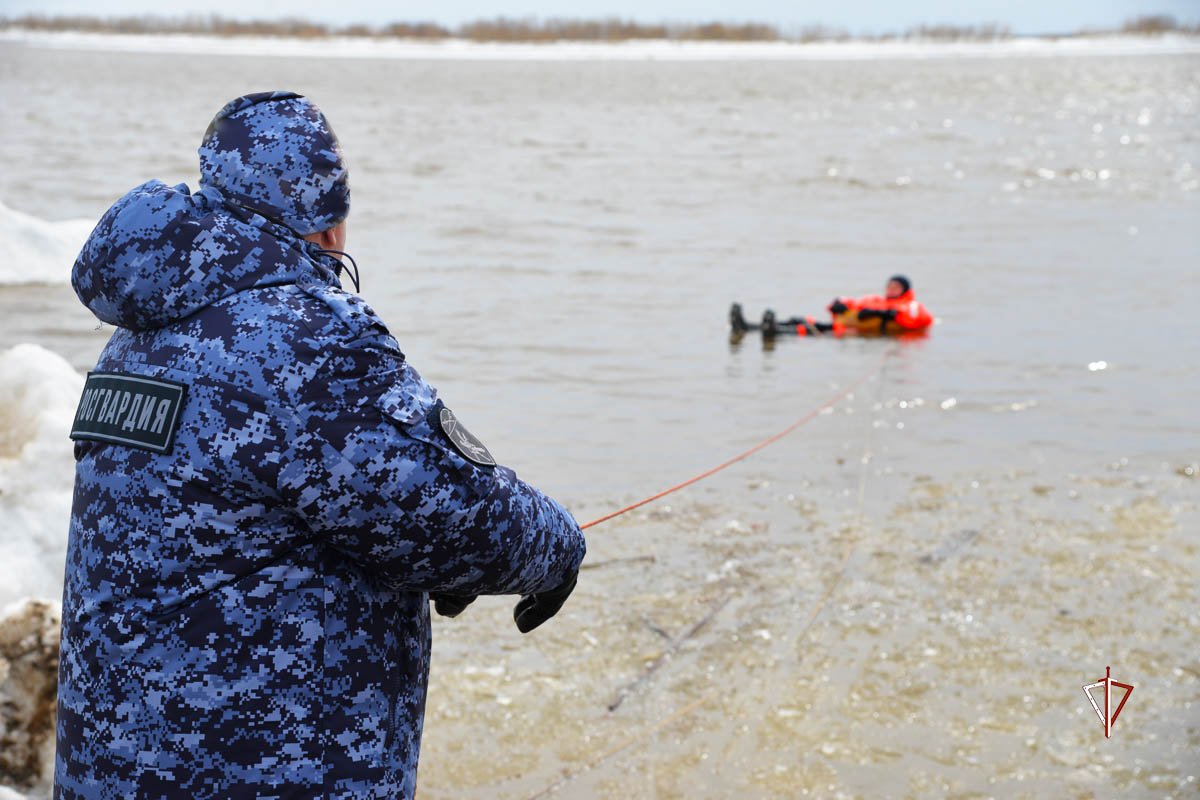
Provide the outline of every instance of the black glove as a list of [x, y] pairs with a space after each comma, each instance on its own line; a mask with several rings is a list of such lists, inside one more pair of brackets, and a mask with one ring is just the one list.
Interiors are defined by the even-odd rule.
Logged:
[[555, 589], [523, 596], [514, 608], [514, 619], [520, 632], [527, 633], [533, 630], [552, 617], [560, 610], [576, 586], [578, 575], [577, 571]]
[[888, 321], [894, 320], [896, 313], [895, 309], [879, 310], [881, 309], [861, 309], [858, 313], [858, 319], [861, 321], [878, 318]]
[[473, 595], [456, 595], [437, 592], [430, 592], [430, 598], [434, 604], [435, 611], [442, 616], [452, 618], [457, 616], [477, 598]]
[[833, 301], [828, 307], [828, 310], [834, 314], [843, 314], [850, 308], [838, 298]]

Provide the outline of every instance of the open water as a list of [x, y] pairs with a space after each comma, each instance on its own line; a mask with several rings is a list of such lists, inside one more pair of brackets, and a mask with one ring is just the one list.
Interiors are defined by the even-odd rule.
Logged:
[[[27, 594], [58, 596], [71, 475], [65, 431], [80, 379], [107, 338], [66, 284], [72, 251], [93, 221], [124, 191], [149, 177], [196, 184], [196, 147], [211, 115], [233, 95], [276, 87], [308, 93], [329, 114], [351, 164], [353, 199], [349, 247], [362, 269], [362, 293], [384, 318], [413, 362], [492, 452], [587, 520], [711, 466], [787, 425], [863, 374], [873, 376], [851, 397], [779, 443], [702, 484], [589, 531], [589, 568], [560, 617], [526, 638], [510, 624], [511, 598], [483, 599], [457, 620], [438, 623], [420, 783], [423, 798], [926, 797], [1195, 797], [1200, 795], [1200, 563], [1197, 398], [1200, 394], [1200, 55], [1189, 53], [837, 60], [433, 60], [140, 53], [48, 48], [0, 41], [0, 278], [0, 605]], [[890, 273], [905, 272], [939, 322], [925, 340], [728, 340], [727, 305], [818, 314], [835, 294], [877, 293]], [[1136, 689], [1108, 741], [1081, 690], [1109, 666]]]

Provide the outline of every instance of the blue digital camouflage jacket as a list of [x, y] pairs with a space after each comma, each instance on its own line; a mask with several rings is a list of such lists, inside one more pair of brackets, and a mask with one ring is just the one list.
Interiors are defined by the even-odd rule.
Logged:
[[583, 535], [569, 513], [505, 468], [467, 459], [443, 429], [438, 394], [409, 364], [381, 320], [361, 299], [338, 288], [338, 262], [298, 236], [297, 228], [231, 197], [230, 187], [208, 179], [196, 193], [152, 181], [133, 189], [104, 215], [75, 263], [72, 284], [97, 317], [118, 327], [100, 357], [76, 418], [76, 475], [66, 568], [58, 714], [55, 798], [409, 798], [414, 794], [430, 650], [429, 593], [525, 593], [553, 589], [577, 569], [584, 555]]

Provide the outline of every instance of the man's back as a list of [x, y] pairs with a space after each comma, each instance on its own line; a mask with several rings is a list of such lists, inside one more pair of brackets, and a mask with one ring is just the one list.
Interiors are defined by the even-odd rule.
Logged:
[[[360, 299], [337, 289], [336, 261], [286, 228], [207, 189], [194, 195], [153, 181], [132, 191], [106, 214], [81, 254], [73, 278], [79, 296], [103, 319], [119, 326], [90, 377], [76, 423], [77, 472], [64, 597], [56, 797], [409, 797], [414, 791], [429, 655], [428, 591], [463, 594], [536, 592], [554, 587], [577, 569], [584, 550], [577, 525], [560, 506], [522, 483], [507, 468], [469, 461], [436, 423], [443, 408], [433, 389], [411, 368], [379, 318]], [[158, 432], [142, 410], [161, 389], [170, 418]]]

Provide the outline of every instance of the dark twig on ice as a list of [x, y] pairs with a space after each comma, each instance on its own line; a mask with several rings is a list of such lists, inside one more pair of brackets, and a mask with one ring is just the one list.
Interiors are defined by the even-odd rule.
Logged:
[[709, 609], [706, 614], [685, 632], [673, 641], [667, 649], [647, 665], [641, 674], [634, 680], [619, 689], [607, 707], [610, 712], [615, 711], [623, 703], [627, 696], [635, 691], [650, 679], [680, 648], [684, 644], [701, 632], [732, 599], [734, 593], [730, 591]]
[[643, 615], [643, 621], [647, 628], [654, 633], [665, 639], [670, 640], [671, 638], [670, 634], [664, 629], [656, 624], [647, 616]]

